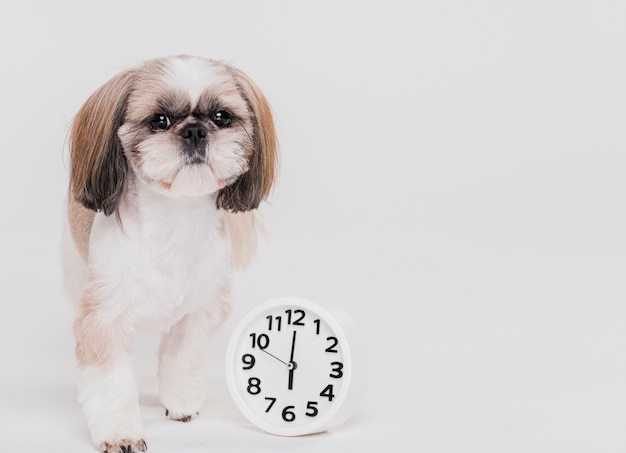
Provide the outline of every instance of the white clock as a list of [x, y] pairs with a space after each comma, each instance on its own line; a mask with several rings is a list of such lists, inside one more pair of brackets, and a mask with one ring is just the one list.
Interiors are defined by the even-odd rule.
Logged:
[[285, 297], [270, 300], [254, 308], [239, 322], [230, 339], [226, 357], [226, 372], [228, 387], [237, 407], [250, 422], [266, 432], [284, 436], [296, 436], [326, 431], [342, 423], [353, 413], [359, 402], [366, 383], [366, 357], [358, 327], [353, 319], [339, 307], [326, 303], [322, 304], [298, 297]]

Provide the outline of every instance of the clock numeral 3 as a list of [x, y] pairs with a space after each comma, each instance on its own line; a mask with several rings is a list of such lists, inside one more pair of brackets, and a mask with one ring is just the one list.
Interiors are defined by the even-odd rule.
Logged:
[[261, 388], [260, 386], [261, 382], [260, 378], [252, 377], [248, 379], [248, 383], [247, 390], [251, 395], [256, 395], [260, 393], [261, 392]]
[[333, 366], [332, 371], [329, 376], [332, 378], [341, 378], [343, 375], [343, 370], [342, 372], [343, 367], [343, 363], [339, 362], [333, 362], [332, 361], [331, 366]]

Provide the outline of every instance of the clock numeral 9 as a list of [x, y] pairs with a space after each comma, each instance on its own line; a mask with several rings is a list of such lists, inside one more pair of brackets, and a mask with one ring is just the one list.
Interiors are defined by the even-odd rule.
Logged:
[[261, 392], [261, 388], [260, 387], [261, 382], [260, 378], [252, 377], [248, 379], [248, 383], [247, 390], [251, 395], [256, 395], [260, 393]]
[[265, 334], [262, 334], [258, 335], [255, 333], [251, 333], [250, 336], [252, 339], [252, 348], [256, 348], [257, 347], [262, 350], [266, 349], [269, 345], [270, 339], [269, 341], [269, 337]]
[[242, 362], [244, 363], [243, 370], [248, 370], [254, 367], [255, 363], [255, 358], [253, 355], [249, 354], [244, 354], [242, 357]]
[[332, 371], [329, 376], [329, 377], [334, 378], [341, 378], [343, 375], [343, 370], [342, 372], [343, 367], [343, 363], [339, 362], [333, 362], [332, 361], [331, 366], [333, 366]]

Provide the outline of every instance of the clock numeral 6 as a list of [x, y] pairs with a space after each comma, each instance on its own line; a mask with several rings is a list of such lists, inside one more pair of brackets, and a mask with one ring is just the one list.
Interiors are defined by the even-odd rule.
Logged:
[[249, 354], [244, 354], [242, 357], [242, 362], [244, 363], [243, 370], [248, 370], [254, 367], [255, 363], [255, 358], [253, 355]]
[[260, 386], [261, 382], [260, 378], [252, 377], [248, 379], [248, 383], [247, 390], [251, 395], [256, 395], [260, 393], [261, 392], [261, 388]]
[[296, 407], [294, 406], [287, 406], [283, 409], [282, 414], [282, 418], [287, 422], [293, 422], [296, 418], [296, 414], [292, 410]]
[[343, 367], [343, 363], [339, 362], [333, 362], [332, 361], [331, 366], [333, 366], [332, 372], [330, 373], [329, 377], [334, 378], [341, 378], [343, 375], [343, 370], [342, 372]]

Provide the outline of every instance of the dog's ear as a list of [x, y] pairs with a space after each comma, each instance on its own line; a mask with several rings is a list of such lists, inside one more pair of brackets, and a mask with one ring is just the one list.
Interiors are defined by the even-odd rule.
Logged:
[[261, 202], [268, 197], [276, 177], [278, 160], [278, 143], [270, 105], [261, 91], [249, 77], [238, 69], [230, 67], [226, 67], [235, 79], [242, 94], [247, 101], [252, 112], [253, 119], [253, 130], [251, 134], [254, 144], [253, 151], [249, 158], [249, 169], [230, 185], [220, 190], [217, 199], [217, 207], [233, 212], [249, 211], [257, 208]]
[[91, 95], [79, 111], [74, 120], [70, 136], [70, 194], [85, 207], [94, 211], [103, 211], [107, 216], [115, 212], [125, 190], [128, 166], [117, 131], [123, 123], [128, 98], [131, 92], [136, 71], [127, 71], [117, 75]]

